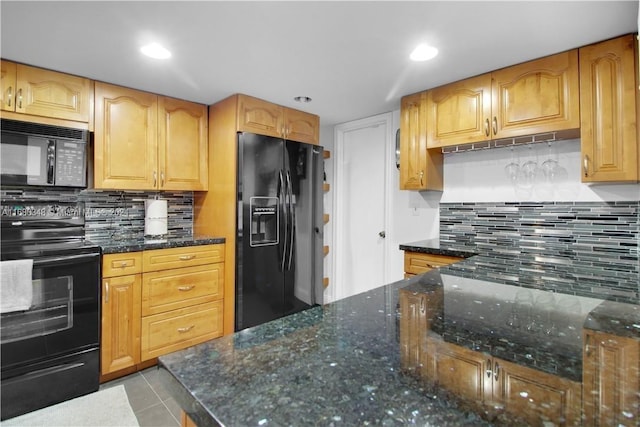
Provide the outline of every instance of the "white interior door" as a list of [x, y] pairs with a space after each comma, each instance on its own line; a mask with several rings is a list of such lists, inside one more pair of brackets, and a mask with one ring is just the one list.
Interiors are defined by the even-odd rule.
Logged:
[[334, 232], [334, 260], [336, 284], [334, 291], [335, 299], [343, 298], [381, 286], [387, 283], [385, 278], [387, 245], [385, 240], [387, 213], [387, 148], [392, 125], [390, 113], [347, 123], [336, 127], [336, 178], [335, 182], [336, 196], [335, 205], [336, 221]]

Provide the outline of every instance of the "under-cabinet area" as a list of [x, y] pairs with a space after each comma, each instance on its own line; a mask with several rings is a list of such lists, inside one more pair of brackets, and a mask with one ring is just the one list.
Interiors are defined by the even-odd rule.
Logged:
[[118, 376], [118, 370], [128, 373], [138, 365], [148, 362], [154, 363], [156, 357], [223, 335], [224, 269], [224, 244], [216, 244], [109, 254], [103, 255], [102, 303], [101, 376], [108, 379]]

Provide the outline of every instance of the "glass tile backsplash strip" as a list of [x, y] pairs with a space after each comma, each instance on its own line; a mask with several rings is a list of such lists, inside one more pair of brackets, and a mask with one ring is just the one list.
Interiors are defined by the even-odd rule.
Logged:
[[[640, 292], [640, 254], [639, 250], [640, 230], [640, 201], [623, 202], [457, 203], [441, 203], [440, 208], [440, 238], [441, 246], [468, 250], [472, 248], [481, 255], [496, 259], [496, 269], [504, 268], [503, 275], [520, 273], [524, 270], [544, 268], [549, 277], [543, 282], [521, 284], [589, 296], [598, 296], [625, 301], [636, 301]], [[554, 271], [564, 273], [571, 271], [572, 280], [555, 280]], [[530, 265], [532, 259], [536, 260], [537, 265]], [[529, 256], [518, 259], [519, 254]]]
[[166, 237], [172, 238], [187, 237], [192, 236], [193, 226], [193, 192], [156, 192], [134, 191], [104, 191], [64, 189], [17, 189], [1, 189], [0, 197], [3, 202], [18, 201], [25, 203], [36, 202], [83, 202], [85, 217], [85, 235], [87, 239], [96, 241], [111, 240], [140, 239], [144, 238], [144, 200], [156, 198], [167, 199], [168, 232]]

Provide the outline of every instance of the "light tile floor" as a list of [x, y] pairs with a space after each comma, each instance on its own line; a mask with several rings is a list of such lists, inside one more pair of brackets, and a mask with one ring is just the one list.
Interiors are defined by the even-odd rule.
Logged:
[[155, 366], [139, 372], [101, 384], [100, 389], [103, 389], [123, 384], [127, 393], [132, 408], [140, 426], [143, 427], [179, 427], [181, 409], [174, 399], [170, 397], [160, 382], [158, 375], [158, 368]]

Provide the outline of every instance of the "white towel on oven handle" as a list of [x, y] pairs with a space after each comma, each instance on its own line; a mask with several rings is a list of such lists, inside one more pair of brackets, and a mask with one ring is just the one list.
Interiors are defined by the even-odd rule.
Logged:
[[32, 281], [33, 259], [23, 259], [21, 260], [0, 261], [0, 313], [28, 310], [31, 307], [33, 299], [33, 285]]

